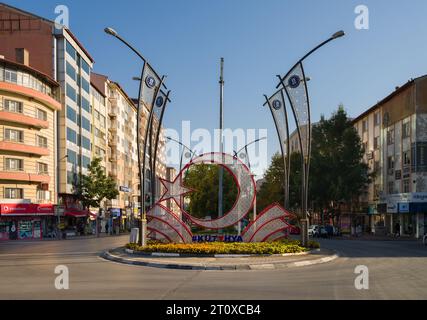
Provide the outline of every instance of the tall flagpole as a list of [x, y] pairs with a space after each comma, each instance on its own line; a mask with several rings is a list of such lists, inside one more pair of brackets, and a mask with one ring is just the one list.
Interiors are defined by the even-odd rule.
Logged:
[[[224, 85], [223, 72], [224, 58], [221, 58], [220, 67], [220, 82], [219, 80], [220, 88], [220, 118], [219, 129], [220, 149], [220, 153], [222, 154], [224, 150], [223, 149], [223, 101]], [[224, 167], [220, 166], [219, 171], [219, 181], [218, 204], [218, 218], [222, 217], [223, 215], [223, 168]]]

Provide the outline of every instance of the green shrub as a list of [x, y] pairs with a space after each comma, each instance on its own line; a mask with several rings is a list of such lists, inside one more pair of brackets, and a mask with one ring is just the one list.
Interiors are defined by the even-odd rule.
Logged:
[[[217, 242], [201, 243], [179, 244], [173, 244], [151, 243], [144, 247], [140, 247], [136, 244], [127, 244], [126, 247], [130, 249], [142, 252], [150, 253], [154, 252], [169, 253], [196, 254], [275, 254], [298, 253], [304, 252], [308, 250], [300, 245], [300, 241], [285, 240], [284, 241], [257, 243], [229, 243]], [[319, 244], [314, 242], [310, 245], [314, 246]]]

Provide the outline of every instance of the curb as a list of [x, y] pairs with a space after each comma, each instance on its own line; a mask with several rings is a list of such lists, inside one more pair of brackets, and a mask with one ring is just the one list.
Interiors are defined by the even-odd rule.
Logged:
[[297, 253], [273, 254], [197, 254], [167, 253], [156, 252], [152, 253], [145, 253], [125, 248], [124, 251], [129, 254], [132, 254], [136, 256], [147, 257], [185, 257], [189, 258], [193, 257], [196, 258], [200, 257], [221, 258], [235, 258], [260, 257], [264, 256], [273, 257], [279, 257], [296, 256], [307, 255], [314, 252], [319, 252], [321, 249], [314, 249], [309, 251]]
[[[137, 261], [120, 257], [113, 254], [109, 251], [104, 251], [101, 255], [101, 257], [107, 260], [124, 264], [142, 266], [169, 269], [192, 270], [208, 270], [212, 271], [231, 270], [269, 270], [300, 267], [309, 266], [331, 262], [339, 257], [339, 253], [335, 252], [333, 255], [313, 260], [309, 260], [283, 263], [280, 262], [268, 264], [246, 264], [224, 265], [215, 265], [211, 266], [188, 264], [177, 264], [141, 261]], [[176, 254], [172, 257], [177, 257]]]

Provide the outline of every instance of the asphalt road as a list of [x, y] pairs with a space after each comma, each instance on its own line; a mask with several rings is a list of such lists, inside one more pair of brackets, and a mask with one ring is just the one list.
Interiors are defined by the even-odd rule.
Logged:
[[[128, 240], [128, 236], [110, 238], [31, 242], [8, 242], [0, 243], [0, 299], [204, 299], [252, 299], [257, 300], [274, 299], [427, 299], [427, 248], [418, 242], [322, 240], [322, 246], [340, 251], [341, 257], [329, 263], [283, 270], [241, 271], [199, 271], [162, 269], [120, 264], [104, 260], [98, 256], [101, 251], [122, 245]], [[57, 275], [53, 271], [57, 265], [66, 265], [69, 270], [70, 286], [68, 290], [56, 290], [54, 284]], [[356, 275], [354, 271], [357, 265], [366, 265], [369, 271], [369, 290], [356, 290], [354, 283]]]

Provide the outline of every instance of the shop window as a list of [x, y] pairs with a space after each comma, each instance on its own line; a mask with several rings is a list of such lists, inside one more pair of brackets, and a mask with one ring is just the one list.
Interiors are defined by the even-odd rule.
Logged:
[[5, 188], [4, 193], [5, 198], [8, 199], [23, 199], [23, 189], [21, 188]]

